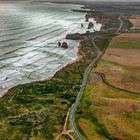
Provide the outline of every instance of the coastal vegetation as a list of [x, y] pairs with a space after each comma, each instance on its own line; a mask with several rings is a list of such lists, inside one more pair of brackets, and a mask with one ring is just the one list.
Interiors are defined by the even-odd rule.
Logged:
[[[12, 140], [27, 139], [35, 140], [39, 139], [41, 140], [48, 139], [54, 139], [61, 131], [64, 124], [65, 119], [67, 111], [72, 105], [75, 101], [76, 96], [83, 78], [83, 73], [88, 64], [94, 59], [94, 52], [90, 38], [82, 42], [81, 41], [80, 51], [83, 56], [81, 60], [71, 65], [67, 66], [60, 71], [56, 73], [54, 77], [50, 81], [32, 83], [30, 84], [20, 85], [11, 89], [4, 97], [0, 99], [1, 104], [0, 105], [0, 139], [5, 140], [14, 139]], [[74, 88], [72, 87], [78, 85]]]

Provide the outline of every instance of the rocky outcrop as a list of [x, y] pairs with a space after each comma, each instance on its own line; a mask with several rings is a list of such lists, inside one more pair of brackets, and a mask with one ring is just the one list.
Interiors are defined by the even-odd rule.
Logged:
[[76, 40], [80, 40], [84, 39], [84, 35], [78, 34], [80, 33], [77, 33], [73, 34], [68, 34], [66, 37], [66, 39]]
[[58, 46], [61, 47], [61, 42], [58, 42]]
[[90, 29], [94, 27], [94, 24], [91, 22], [89, 22], [88, 27], [88, 29]]
[[90, 15], [87, 14], [85, 17], [85, 22], [89, 22]]
[[73, 12], [86, 13], [91, 13], [95, 11], [93, 10], [86, 9], [80, 10], [72, 9]]
[[65, 42], [63, 42], [61, 46], [61, 48], [63, 48], [67, 49], [68, 48], [68, 44]]

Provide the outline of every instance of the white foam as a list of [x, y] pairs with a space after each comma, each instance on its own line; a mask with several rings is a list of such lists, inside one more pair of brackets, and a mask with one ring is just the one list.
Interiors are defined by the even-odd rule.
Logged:
[[[96, 23], [93, 18], [89, 20], [94, 23], [94, 29], [87, 30], [88, 24], [85, 20], [85, 13], [75, 13], [70, 10], [73, 9], [78, 9], [82, 6], [65, 4], [66, 5], [55, 4], [51, 4], [47, 3], [46, 5], [33, 5], [17, 4], [19, 5], [13, 4], [0, 4], [0, 50], [0, 94], [10, 88], [19, 84], [22, 84], [52, 76], [70, 61], [76, 59], [77, 55], [79, 41], [66, 40], [65, 37], [67, 34], [74, 33], [84, 33], [87, 31], [100, 30], [101, 25]], [[66, 41], [70, 47], [67, 49], [63, 49], [57, 46], [58, 41]], [[83, 23], [84, 27], [81, 27], [81, 23]]]

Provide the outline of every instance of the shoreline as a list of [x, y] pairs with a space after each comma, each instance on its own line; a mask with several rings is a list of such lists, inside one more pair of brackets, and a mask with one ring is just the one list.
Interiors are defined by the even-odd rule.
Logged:
[[[35, 80], [29, 83], [43, 82], [45, 82], [53, 79], [56, 73], [60, 71], [69, 65], [71, 65], [77, 62], [83, 57], [80, 51], [80, 49], [78, 45], [77, 48], [78, 49], [77, 54], [74, 60], [70, 60], [60, 69], [55, 72], [54, 75], [42, 78], [41, 78], [37, 80]], [[79, 44], [80, 46], [80, 42], [81, 42], [80, 40]], [[28, 84], [28, 83], [27, 82], [27, 84]], [[17, 86], [18, 86], [18, 85], [17, 84]]]
[[58, 70], [51, 76], [46, 77], [38, 79], [39, 80], [34, 80], [28, 83], [18, 84], [10, 88], [5, 89], [1, 91], [0, 92], [0, 99], [4, 97], [4, 96], [8, 94], [9, 90], [10, 90], [20, 85], [29, 84], [40, 82], [46, 82], [53, 79], [56, 73], [60, 71], [69, 65], [71, 65], [77, 62], [81, 59], [82, 59], [83, 56], [80, 50], [80, 42], [83, 40], [79, 40], [79, 45], [75, 48], [77, 48], [77, 52], [76, 56], [74, 60], [69, 60], [62, 68]]
[[[42, 81], [38, 81], [30, 83], [19, 85], [9, 90], [7, 94], [1, 98], [1, 121], [3, 125], [1, 128], [2, 134], [0, 137], [7, 139], [11, 138], [26, 139], [28, 136], [28, 139], [36, 139], [40, 138], [47, 139], [56, 139], [58, 135], [62, 132], [66, 117], [70, 107], [71, 109], [69, 120], [68, 127], [73, 130], [75, 138], [81, 139], [79, 135], [83, 138], [83, 137], [87, 136], [86, 130], [81, 128], [78, 123], [81, 116], [88, 120], [92, 117], [95, 121], [91, 120], [96, 128], [95, 133], [99, 136], [103, 137], [107, 139], [110, 138], [114, 139], [114, 135], [109, 133], [104, 124], [100, 123], [100, 119], [98, 120], [99, 117], [95, 115], [94, 110], [88, 110], [88, 108], [91, 109], [92, 102], [88, 97], [81, 99], [85, 87], [88, 83], [92, 85], [91, 80], [87, 81], [92, 68], [97, 66], [109, 43], [112, 37], [116, 36], [116, 32], [120, 29], [120, 33], [126, 29], [129, 29], [129, 26], [120, 28], [121, 24], [124, 22], [129, 23], [128, 21], [124, 21], [125, 19], [120, 19], [120, 15], [108, 15], [101, 13], [104, 15], [99, 17], [98, 22], [102, 20], [102, 28], [98, 31], [93, 34], [87, 34], [86, 39], [79, 39], [79, 45], [73, 45], [77, 48], [75, 54], [75, 59], [71, 59], [64, 64], [62, 68], [57, 71], [53, 76], [46, 79]], [[103, 54], [98, 57], [99, 51]], [[95, 99], [95, 104], [99, 101]], [[101, 107], [99, 103], [99, 112], [102, 105]], [[82, 122], [86, 124], [86, 121]], [[87, 90], [91, 89], [89, 87]], [[90, 91], [92, 92], [92, 88]], [[99, 91], [97, 88], [97, 92]], [[89, 126], [87, 123], [87, 127]]]
[[[28, 132], [31, 132], [25, 135], [22, 131], [21, 134], [31, 137], [30, 133], [33, 132], [33, 128], [35, 128], [34, 123], [37, 126], [41, 124], [42, 129], [46, 130], [46, 126], [51, 133], [44, 132], [48, 135], [46, 135], [42, 137], [46, 138], [50, 137], [50, 139], [55, 138], [54, 134], [59, 133], [62, 129], [62, 124], [66, 115], [67, 110], [70, 108], [75, 101], [77, 97], [78, 93], [81, 88], [79, 85], [76, 89], [73, 89], [73, 86], [82, 84], [85, 70], [90, 63], [96, 58], [96, 54], [94, 49], [91, 36], [92, 37], [93, 33], [91, 34], [86, 34], [86, 38], [85, 39], [81, 39], [77, 42], [79, 42], [79, 47], [77, 44], [77, 50], [76, 52], [77, 56], [75, 60], [72, 60], [68, 62], [65, 66], [55, 73], [53, 77], [49, 78], [48, 80], [40, 81], [33, 82], [29, 84], [25, 84], [19, 85], [11, 89], [7, 92], [3, 98], [0, 98], [2, 102], [1, 104], [2, 108], [1, 109], [3, 113], [3, 116], [9, 117], [14, 119], [10, 119], [6, 120], [6, 126], [12, 127], [14, 125], [16, 126], [12, 129], [17, 129], [17, 123], [20, 121], [24, 125], [18, 124], [22, 128], [27, 128]], [[25, 116], [19, 118], [15, 118], [18, 114], [25, 114]], [[59, 129], [57, 130], [52, 126], [56, 126], [59, 125]], [[43, 135], [43, 133], [40, 129], [36, 131]], [[40, 116], [36, 118], [36, 122], [35, 120], [30, 118], [35, 117], [36, 117], [36, 115]], [[32, 128], [30, 130], [28, 123], [31, 124]], [[45, 118], [47, 119], [39, 119], [42, 118], [42, 113]], [[7, 102], [6, 106], [4, 105], [6, 100]], [[100, 29], [98, 32], [102, 34]], [[13, 114], [11, 116], [11, 109]], [[27, 110], [30, 112], [25, 112]], [[35, 111], [37, 113], [32, 113]], [[96, 36], [96, 31], [95, 34]], [[46, 124], [47, 121], [47, 126]]]

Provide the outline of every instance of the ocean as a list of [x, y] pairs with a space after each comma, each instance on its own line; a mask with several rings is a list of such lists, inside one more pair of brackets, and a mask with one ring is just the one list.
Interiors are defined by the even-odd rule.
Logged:
[[[72, 61], [76, 60], [77, 56], [79, 41], [69, 40], [65, 39], [66, 35], [72, 33], [85, 33], [87, 30], [88, 23], [85, 22], [85, 13], [72, 12], [71, 9], [80, 9], [81, 5], [64, 4], [44, 3], [43, 4], [35, 3], [0, 3], [0, 96], [2, 96], [4, 92], [13, 87], [19, 84], [23, 84], [48, 78], [48, 77], [52, 77], [55, 73], [61, 69], [67, 64]], [[58, 41], [62, 42], [64, 41], [68, 43], [68, 49], [64, 49], [58, 46]], [[94, 30], [99, 31], [102, 24], [97, 24], [93, 19], [94, 25]], [[83, 23], [84, 27], [81, 27], [81, 23]]]

